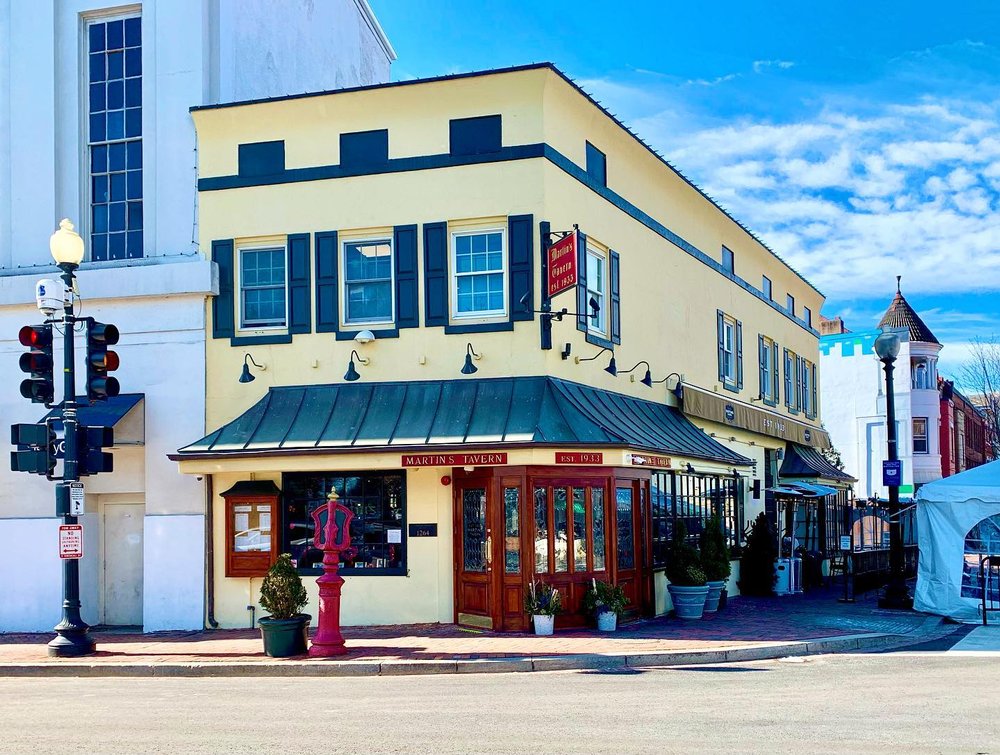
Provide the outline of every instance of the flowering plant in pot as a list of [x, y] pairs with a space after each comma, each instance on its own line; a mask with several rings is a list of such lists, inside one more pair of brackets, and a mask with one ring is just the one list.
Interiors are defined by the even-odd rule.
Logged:
[[552, 586], [541, 582], [532, 581], [525, 597], [524, 606], [526, 612], [532, 616], [535, 631], [535, 635], [553, 635], [555, 616], [562, 611], [561, 597], [559, 591]]
[[591, 587], [583, 596], [583, 608], [587, 613], [596, 617], [599, 631], [615, 631], [617, 626], [617, 619], [623, 612], [628, 602], [623, 587], [606, 582], [592, 579]]
[[281, 554], [265, 576], [261, 587], [260, 604], [271, 616], [259, 618], [258, 623], [261, 630], [265, 654], [272, 657], [284, 657], [303, 654], [307, 651], [307, 638], [308, 626], [311, 616], [300, 611], [308, 603], [308, 595], [296, 568], [292, 563], [290, 554]]
[[712, 613], [718, 611], [721, 594], [731, 573], [731, 559], [730, 552], [725, 536], [722, 519], [718, 514], [714, 514], [708, 519], [700, 536], [700, 551], [702, 567], [705, 573], [709, 591], [704, 608], [705, 612]]
[[706, 583], [706, 576], [701, 564], [701, 559], [697, 550], [687, 542], [687, 530], [683, 520], [678, 520], [674, 528], [666, 571], [668, 586], [676, 617], [684, 619], [698, 619], [702, 617], [706, 599], [709, 589]]

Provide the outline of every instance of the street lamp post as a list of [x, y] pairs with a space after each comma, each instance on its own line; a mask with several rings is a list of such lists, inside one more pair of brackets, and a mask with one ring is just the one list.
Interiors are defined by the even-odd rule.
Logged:
[[[77, 444], [78, 428], [74, 351], [74, 326], [77, 320], [73, 313], [74, 273], [84, 257], [84, 244], [82, 239], [73, 229], [73, 224], [67, 219], [62, 219], [59, 230], [50, 237], [50, 251], [62, 274], [66, 289], [62, 319], [64, 351], [64, 381], [63, 400], [60, 413], [64, 431], [64, 469], [62, 481], [56, 488], [57, 512], [63, 512], [65, 525], [77, 525], [77, 517], [70, 515], [69, 499], [70, 483], [79, 481], [79, 461]], [[95, 651], [95, 643], [88, 633], [89, 627], [81, 617], [79, 563], [78, 559], [63, 559], [63, 597], [61, 622], [54, 628], [57, 636], [48, 644], [48, 655], [56, 657], [74, 657], [91, 654]]]
[[[898, 479], [896, 484], [888, 484], [890, 543], [890, 576], [884, 595], [879, 601], [880, 608], [901, 609], [912, 609], [913, 601], [908, 592], [905, 576], [904, 553], [901, 530]], [[884, 368], [886, 387], [886, 411], [888, 460], [894, 462], [898, 460], [897, 437], [894, 401], [894, 382], [893, 378], [894, 364], [900, 349], [900, 338], [896, 333], [884, 332], [875, 339], [874, 349]]]

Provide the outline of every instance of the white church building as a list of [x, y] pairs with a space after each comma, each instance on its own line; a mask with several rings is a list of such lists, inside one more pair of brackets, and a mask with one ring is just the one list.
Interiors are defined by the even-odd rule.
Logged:
[[[366, 0], [153, 0], [112, 6], [96, 0], [0, 0], [0, 386], [0, 417], [5, 425], [40, 421], [47, 409], [20, 397], [18, 328], [42, 321], [33, 301], [36, 280], [57, 277], [47, 242], [62, 217], [72, 218], [85, 242], [86, 255], [77, 277], [83, 313], [120, 328], [121, 396], [81, 412], [82, 423], [115, 426], [114, 473], [87, 478], [81, 570], [82, 616], [88, 624], [142, 626], [145, 631], [202, 628], [206, 622], [206, 482], [180, 473], [166, 455], [205, 432], [205, 302], [218, 290], [218, 273], [198, 248], [195, 132], [189, 112], [191, 106], [387, 82], [395, 54]], [[33, 475], [10, 472], [6, 453], [0, 472], [0, 574], [3, 580], [0, 631], [49, 631], [60, 619], [62, 590], [53, 484]]]

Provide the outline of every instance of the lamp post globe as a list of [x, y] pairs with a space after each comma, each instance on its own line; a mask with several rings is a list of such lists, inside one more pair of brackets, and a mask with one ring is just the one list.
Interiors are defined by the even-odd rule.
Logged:
[[75, 232], [73, 223], [68, 219], [64, 218], [60, 223], [59, 229], [51, 235], [49, 243], [50, 251], [54, 260], [60, 268], [67, 265], [76, 268], [82, 262], [84, 254], [84, 243], [79, 234]]
[[889, 360], [893, 360], [897, 357], [900, 350], [901, 341], [897, 333], [891, 332], [882, 332], [876, 339], [874, 343], [874, 349], [876, 354], [881, 361]]

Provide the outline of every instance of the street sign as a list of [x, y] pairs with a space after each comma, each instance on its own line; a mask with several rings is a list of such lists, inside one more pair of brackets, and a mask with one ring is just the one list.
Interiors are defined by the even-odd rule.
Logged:
[[75, 525], [59, 525], [59, 555], [61, 559], [81, 559], [83, 554], [82, 525], [77, 524]]
[[902, 461], [898, 460], [884, 460], [882, 464], [883, 478], [883, 486], [900, 486], [902, 478]]
[[70, 482], [69, 486], [70, 505], [69, 516], [82, 516], [84, 512], [85, 491], [83, 482]]
[[840, 535], [840, 551], [851, 551], [851, 535]]
[[578, 242], [579, 232], [574, 230], [547, 249], [547, 268], [548, 272], [546, 284], [547, 295], [550, 299], [559, 293], [575, 286], [578, 281]]

